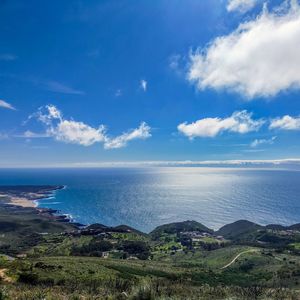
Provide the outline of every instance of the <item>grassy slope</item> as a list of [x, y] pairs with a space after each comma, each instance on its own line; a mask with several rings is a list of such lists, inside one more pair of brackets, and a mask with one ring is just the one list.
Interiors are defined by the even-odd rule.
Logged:
[[[291, 254], [287, 248], [279, 252], [272, 246], [265, 248], [243, 244], [229, 243], [222, 248], [210, 251], [199, 249], [187, 249], [176, 240], [181, 231], [207, 230], [205, 226], [195, 222], [176, 223], [160, 227], [149, 236], [136, 231], [126, 232], [128, 228], [124, 227], [125, 232], [113, 232], [108, 239], [116, 252], [127, 242], [144, 243], [150, 247], [152, 260], [142, 260], [112, 259], [120, 256], [111, 254], [109, 258], [72, 256], [72, 249], [86, 246], [93, 242], [98, 241], [99, 237], [85, 236], [73, 237], [59, 233], [72, 230], [73, 226], [66, 223], [61, 223], [37, 214], [33, 209], [10, 209], [0, 206], [0, 248], [2, 253], [14, 254], [26, 252], [30, 254], [29, 258], [10, 261], [0, 259], [0, 267], [15, 283], [2, 283], [12, 299], [64, 299], [84, 295], [92, 298], [97, 296], [101, 299], [125, 299], [125, 294], [132, 299], [199, 299], [200, 295], [205, 299], [224, 299], [234, 296], [238, 299], [252, 299], [271, 293], [270, 299], [292, 299], [292, 294], [297, 293], [300, 280], [300, 256]], [[229, 237], [233, 236], [235, 229], [239, 240], [245, 240], [256, 235], [261, 228], [243, 221], [241, 228], [235, 224], [226, 228]], [[244, 253], [226, 269], [221, 269], [230, 262], [240, 253]], [[246, 252], [250, 249], [256, 249], [256, 252]], [[288, 288], [284, 292], [279, 287]], [[50, 233], [46, 235], [38, 234], [45, 232]], [[206, 241], [211, 243], [211, 237]]]
[[70, 224], [57, 222], [45, 216], [37, 214], [36, 210], [29, 208], [26, 209], [22, 208], [12, 208], [0, 205], [0, 253], [13, 254], [19, 253], [27, 250], [41, 241], [42, 237], [41, 234], [46, 233], [58, 233], [67, 230], [72, 230], [75, 228]]
[[182, 222], [178, 222], [159, 226], [153, 230], [150, 234], [151, 238], [153, 239], [157, 239], [163, 235], [166, 234], [177, 234], [184, 231], [191, 231], [210, 232], [208, 233], [213, 232], [213, 230], [208, 228], [202, 224], [195, 221], [186, 221]]
[[[233, 259], [235, 255], [250, 248], [234, 246], [205, 253], [198, 252], [194, 254], [190, 253], [186, 255], [179, 253], [169, 259], [160, 258], [156, 257], [153, 261], [129, 260], [119, 260], [90, 257], [58, 257], [54, 256], [34, 258], [11, 263], [11, 277], [17, 277], [18, 270], [22, 270], [22, 274], [30, 274], [29, 281], [34, 284], [34, 289], [42, 286], [56, 288], [64, 287], [64, 291], [70, 293], [76, 290], [78, 294], [93, 293], [110, 293], [115, 296], [125, 290], [128, 295], [133, 295], [136, 288], [150, 285], [153, 290], [155, 285], [162, 289], [166, 289], [173, 295], [179, 297], [182, 290], [186, 292], [186, 298], [182, 297], [178, 299], [192, 299], [191, 291], [203, 292], [203, 284], [209, 284], [211, 294], [226, 293], [233, 294], [238, 292], [239, 299], [243, 299], [241, 295], [246, 292], [251, 292], [253, 284], [261, 286], [260, 293], [264, 293], [264, 289], [275, 291], [278, 286], [284, 286], [288, 288], [297, 289], [297, 283], [300, 274], [284, 273], [288, 270], [300, 270], [300, 260], [298, 256], [292, 256], [288, 254], [279, 254], [274, 257], [260, 253], [247, 253], [225, 271], [220, 268]], [[291, 268], [290, 264], [291, 260], [296, 264]], [[220, 285], [227, 286], [222, 292]], [[293, 292], [286, 290], [286, 296]], [[279, 299], [289, 299], [283, 297]]]

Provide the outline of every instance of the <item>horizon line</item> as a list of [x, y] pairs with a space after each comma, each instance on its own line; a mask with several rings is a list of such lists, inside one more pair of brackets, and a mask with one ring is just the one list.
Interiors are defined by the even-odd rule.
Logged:
[[165, 160], [151, 161], [124, 161], [90, 162], [80, 162], [62, 163], [40, 164], [30, 164], [26, 165], [22, 164], [10, 165], [6, 165], [0, 164], [0, 169], [44, 168], [94, 168], [117, 167], [198, 167], [230, 167], [228, 166], [237, 167], [267, 167], [290, 166], [288, 167], [296, 166], [300, 166], [300, 158], [284, 158], [282, 159], [276, 159], [242, 160], [205, 160], [201, 161], [185, 160], [179, 160], [169, 161]]

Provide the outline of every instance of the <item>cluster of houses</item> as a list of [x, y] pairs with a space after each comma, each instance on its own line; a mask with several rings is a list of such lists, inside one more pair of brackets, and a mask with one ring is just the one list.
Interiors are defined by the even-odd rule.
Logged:
[[111, 238], [112, 236], [110, 232], [105, 232], [97, 230], [91, 229], [78, 229], [80, 230], [75, 230], [70, 232], [66, 232], [62, 234], [72, 237], [88, 236], [92, 236], [106, 238]]
[[82, 236], [97, 236], [105, 238], [112, 238], [111, 233], [132, 233], [132, 229], [126, 226], [110, 227], [100, 224], [94, 224], [89, 226], [85, 227], [82, 226], [81, 228], [74, 230], [73, 231], [64, 233], [64, 234], [75, 237]]
[[193, 242], [194, 241], [201, 241], [205, 238], [210, 237], [208, 238], [213, 238], [221, 242], [225, 240], [223, 236], [216, 236], [207, 232], [194, 231], [191, 231], [187, 232], [181, 232], [181, 235], [187, 237], [191, 238]]
[[[95, 224], [90, 226], [80, 228], [72, 231], [61, 233], [64, 235], [69, 237], [73, 237], [88, 236], [97, 237], [103, 240], [109, 240], [111, 244], [117, 244], [117, 243], [116, 239], [115, 241], [113, 235], [115, 233], [132, 233], [132, 229], [128, 227], [124, 226], [117, 228], [119, 227], [110, 227], [103, 225], [99, 224]], [[101, 257], [105, 259], [107, 259], [112, 256], [114, 257], [115, 254], [122, 254], [123, 252], [122, 250], [114, 249], [107, 251], [102, 251], [101, 253]], [[134, 255], [125, 255], [127, 256], [123, 258], [129, 260], [136, 260], [139, 258]]]
[[291, 229], [281, 230], [272, 229], [268, 229], [267, 232], [275, 234], [282, 236], [289, 236], [300, 235], [300, 231]]

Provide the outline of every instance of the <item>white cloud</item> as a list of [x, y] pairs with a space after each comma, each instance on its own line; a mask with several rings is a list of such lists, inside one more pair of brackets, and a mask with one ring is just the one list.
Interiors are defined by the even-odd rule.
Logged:
[[292, 130], [300, 130], [300, 117], [292, 117], [288, 115], [285, 115], [285, 116], [271, 120], [271, 122], [269, 128], [272, 129]]
[[[145, 139], [151, 136], [150, 132], [150, 128], [145, 122], [141, 123], [140, 127], [129, 132], [113, 138], [109, 137], [106, 133], [106, 128], [103, 124], [96, 128], [90, 126], [82, 122], [71, 120], [66, 120], [60, 110], [59, 110], [53, 105], [50, 105], [40, 108], [38, 112], [30, 116], [29, 119], [35, 118], [41, 122], [46, 126], [46, 135], [52, 137], [58, 141], [61, 141], [67, 143], [78, 144], [84, 146], [90, 146], [96, 143], [103, 143], [105, 149], [121, 148], [127, 146], [127, 142], [137, 139]], [[31, 132], [27, 132], [28, 137], [30, 138]]]
[[251, 9], [256, 5], [257, 1], [258, 0], [229, 0], [228, 3], [227, 7], [227, 11], [231, 12], [234, 11], [238, 11], [242, 13], [243, 13]]
[[256, 139], [249, 145], [253, 148], [257, 147], [261, 145], [270, 145], [274, 144], [274, 140], [275, 141], [277, 137], [275, 136], [269, 139]]
[[151, 137], [151, 132], [150, 134], [151, 128], [144, 122], [142, 122], [139, 127], [121, 135], [111, 139], [107, 138], [104, 144], [104, 148], [107, 149], [113, 149], [120, 148], [126, 146], [129, 141], [137, 139], [146, 139], [150, 137]]
[[54, 106], [53, 105], [49, 105], [45, 107], [48, 109], [49, 117], [49, 118], [62, 120], [62, 115], [60, 111]]
[[142, 79], [140, 82], [140, 86], [142, 89], [142, 90], [146, 92], [148, 83], [147, 82], [146, 80]]
[[4, 108], [14, 110], [16, 110], [12, 105], [3, 100], [0, 100], [0, 108]]
[[78, 122], [70, 120], [61, 120], [56, 127], [50, 127], [47, 131], [50, 135], [54, 136], [56, 140], [61, 141], [68, 143], [72, 143], [81, 145], [85, 146], [89, 146], [94, 144], [97, 142], [103, 142], [105, 139], [105, 128], [102, 124], [98, 128], [94, 128], [81, 122]]
[[199, 49], [190, 55], [190, 62], [188, 74], [188, 80], [196, 84], [197, 88], [201, 90], [208, 88], [218, 89], [228, 89], [241, 94], [249, 99], [256, 97], [267, 97], [274, 96], [280, 92], [293, 88], [300, 89], [300, 57], [299, 53], [300, 45], [300, 9], [297, 0], [291, 0], [290, 5], [287, 9], [281, 8], [270, 12], [265, 8], [262, 14], [253, 20], [240, 24], [238, 28], [228, 35], [219, 37], [212, 41], [206, 49]]
[[244, 134], [252, 131], [256, 131], [263, 125], [265, 121], [261, 119], [257, 120], [252, 120], [252, 114], [244, 110], [235, 112], [229, 117], [225, 118], [207, 118], [201, 119], [193, 123], [188, 124], [187, 122], [178, 125], [178, 130], [186, 136], [192, 139], [196, 137], [214, 137], [221, 133], [225, 131], [234, 132]]

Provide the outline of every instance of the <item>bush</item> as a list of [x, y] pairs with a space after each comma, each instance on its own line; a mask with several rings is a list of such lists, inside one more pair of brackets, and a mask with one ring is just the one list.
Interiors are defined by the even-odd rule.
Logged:
[[111, 242], [103, 240], [94, 239], [92, 240], [91, 240], [89, 244], [80, 246], [75, 246], [71, 249], [71, 253], [72, 255], [81, 256], [101, 256], [102, 252], [104, 252], [109, 251], [113, 249], [113, 245]]
[[125, 241], [119, 246], [119, 250], [122, 250], [127, 253], [131, 255], [136, 255], [139, 259], [143, 259], [143, 260], [147, 259], [150, 255], [151, 254], [149, 245], [146, 243], [142, 241]]
[[7, 291], [3, 288], [1, 289], [0, 290], [0, 300], [8, 300], [9, 299]]
[[19, 278], [18, 281], [24, 283], [34, 285], [38, 283], [38, 275], [35, 273], [28, 271], [24, 271], [26, 272], [23, 272], [19, 274]]

